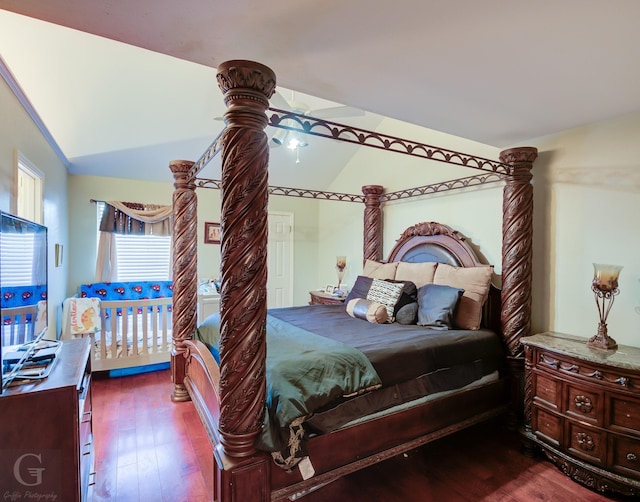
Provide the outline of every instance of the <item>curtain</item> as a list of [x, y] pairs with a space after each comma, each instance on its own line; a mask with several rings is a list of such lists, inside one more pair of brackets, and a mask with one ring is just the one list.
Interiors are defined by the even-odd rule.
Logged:
[[164, 235], [172, 235], [173, 220], [172, 205], [159, 205], [114, 201], [108, 201], [101, 219], [96, 268], [96, 282], [113, 282], [117, 276], [117, 255], [115, 234]]
[[171, 235], [172, 229], [172, 205], [148, 205], [136, 203], [113, 201], [105, 202], [106, 206], [100, 225], [100, 231], [127, 234]]

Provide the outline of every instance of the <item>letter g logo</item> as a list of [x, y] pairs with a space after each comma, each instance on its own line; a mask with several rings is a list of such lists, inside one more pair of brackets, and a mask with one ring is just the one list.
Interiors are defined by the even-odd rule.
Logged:
[[42, 484], [42, 474], [45, 468], [41, 467], [27, 467], [26, 470], [30, 476], [34, 481], [32, 482], [28, 482], [24, 480], [21, 466], [23, 461], [28, 457], [35, 457], [40, 465], [42, 463], [41, 454], [27, 453], [22, 455], [15, 461], [13, 471], [14, 476], [17, 481], [24, 486], [36, 486]]

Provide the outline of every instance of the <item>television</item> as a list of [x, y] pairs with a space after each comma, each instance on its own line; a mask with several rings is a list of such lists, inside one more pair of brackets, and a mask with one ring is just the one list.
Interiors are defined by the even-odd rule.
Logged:
[[0, 210], [0, 319], [1, 323], [0, 340], [0, 352], [3, 362], [2, 366], [3, 376], [7, 368], [7, 354], [15, 351], [16, 347], [22, 348], [38, 342], [47, 331], [47, 227]]

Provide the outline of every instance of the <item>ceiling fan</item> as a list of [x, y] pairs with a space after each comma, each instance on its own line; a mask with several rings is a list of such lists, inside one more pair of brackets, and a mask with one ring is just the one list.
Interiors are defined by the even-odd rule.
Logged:
[[[345, 105], [333, 106], [313, 109], [305, 102], [296, 100], [295, 91], [291, 91], [291, 100], [286, 100], [280, 92], [276, 91], [270, 99], [270, 103], [271, 107], [286, 111], [309, 116], [320, 119], [332, 119], [344, 117], [353, 117], [364, 116], [365, 112], [357, 108]], [[275, 148], [284, 145], [289, 149], [296, 152], [296, 163], [300, 163], [299, 154], [299, 148], [308, 146], [308, 142], [305, 135], [298, 132], [285, 129], [278, 129], [270, 135], [269, 148]], [[291, 119], [286, 119], [283, 123], [290, 122], [292, 127], [298, 125]], [[214, 118], [217, 120], [224, 120], [222, 116]]]
[[[278, 91], [270, 99], [271, 106], [285, 111], [290, 111], [299, 114], [311, 116], [320, 119], [331, 119], [343, 117], [349, 117], [362, 116], [366, 113], [359, 109], [349, 106], [343, 105], [313, 109], [305, 102], [296, 100], [295, 92], [291, 90], [291, 98], [288, 102]], [[284, 129], [279, 129], [271, 136], [270, 147], [276, 147], [284, 145], [288, 148], [297, 152], [299, 148], [309, 146], [305, 135], [298, 132]], [[291, 121], [293, 126], [293, 119], [284, 119]], [[299, 163], [298, 157], [295, 163]]]

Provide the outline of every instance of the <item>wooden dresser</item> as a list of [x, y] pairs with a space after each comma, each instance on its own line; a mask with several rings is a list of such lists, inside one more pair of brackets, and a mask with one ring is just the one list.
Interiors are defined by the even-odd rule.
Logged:
[[12, 500], [55, 500], [69, 502], [89, 500], [89, 485], [93, 481], [94, 461], [92, 422], [90, 349], [90, 337], [64, 342], [48, 377], [37, 383], [8, 387], [0, 397], [0, 486], [6, 497], [8, 493]]
[[552, 332], [548, 332], [521, 339], [525, 349], [525, 423], [523, 433], [529, 446], [538, 447], [570, 478], [599, 491], [613, 491], [629, 495], [640, 495], [640, 348], [620, 345], [616, 351], [603, 351], [586, 347], [586, 338]]

